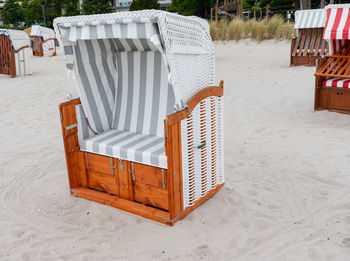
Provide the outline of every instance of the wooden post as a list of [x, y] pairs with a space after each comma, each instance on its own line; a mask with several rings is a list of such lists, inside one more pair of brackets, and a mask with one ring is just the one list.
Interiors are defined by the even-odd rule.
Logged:
[[16, 68], [15, 57], [15, 53], [13, 52], [11, 52], [10, 57], [10, 74], [12, 78], [16, 77]]

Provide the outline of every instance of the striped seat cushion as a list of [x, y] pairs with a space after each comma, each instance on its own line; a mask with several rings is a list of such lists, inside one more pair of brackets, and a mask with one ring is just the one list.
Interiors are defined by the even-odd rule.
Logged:
[[101, 134], [82, 140], [80, 143], [81, 150], [84, 151], [107, 156], [130, 161], [167, 169], [167, 158], [165, 154], [165, 139], [160, 137], [147, 135], [118, 130], [110, 130]]
[[331, 79], [327, 79], [322, 82], [322, 86], [327, 87], [345, 88], [349, 88], [350, 80], [350, 79], [338, 78], [329, 78]]
[[338, 78], [329, 78], [331, 79], [327, 79], [322, 82], [322, 86], [329, 87], [345, 88], [349, 88], [350, 80], [350, 79]]

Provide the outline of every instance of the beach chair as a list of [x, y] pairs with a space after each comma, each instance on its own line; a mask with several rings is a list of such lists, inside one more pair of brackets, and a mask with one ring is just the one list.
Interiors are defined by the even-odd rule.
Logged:
[[27, 75], [31, 74], [30, 57], [30, 41], [28, 36], [24, 31], [14, 30], [0, 29], [0, 73], [10, 75], [14, 77], [22, 75]]
[[291, 46], [290, 65], [298, 66], [300, 65], [315, 66], [316, 60], [320, 58], [328, 53], [328, 46], [327, 41], [323, 40], [323, 32], [326, 18], [326, 14], [324, 9], [316, 9], [314, 10], [304, 10], [295, 12], [295, 25], [294, 27], [297, 31], [297, 37], [292, 39]]
[[325, 110], [336, 111], [350, 114], [350, 92], [349, 88], [350, 80], [350, 36], [349, 32], [350, 28], [350, 4], [345, 4], [343, 5], [330, 5], [326, 6], [327, 16], [327, 20], [324, 35], [324, 39], [329, 40], [330, 50], [330, 55], [322, 59], [318, 60], [315, 76], [315, 110]]
[[25, 29], [25, 32], [30, 36], [31, 40], [31, 44], [34, 56], [56, 56], [56, 42], [55, 33], [52, 29], [48, 28], [38, 25], [33, 25], [32, 27]]
[[70, 189], [72, 195], [115, 207], [171, 226], [215, 194], [224, 185], [224, 164], [223, 83], [214, 87], [215, 71], [215, 61], [213, 45], [210, 36], [208, 22], [195, 17], [186, 17], [161, 11], [148, 10], [144, 11], [58, 18], [54, 20], [55, 30], [67, 60], [67, 67], [73, 75], [80, 97], [61, 104], [60, 110]]

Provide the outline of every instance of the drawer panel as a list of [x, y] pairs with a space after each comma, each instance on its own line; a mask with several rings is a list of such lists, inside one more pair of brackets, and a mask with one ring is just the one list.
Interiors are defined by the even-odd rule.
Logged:
[[[87, 168], [90, 170], [97, 172], [103, 173], [103, 174], [112, 176], [112, 166], [113, 160], [111, 162], [111, 158], [109, 157], [104, 156], [91, 153], [87, 153]], [[115, 170], [115, 169], [113, 170], [114, 172]]]
[[163, 181], [165, 187], [167, 183], [167, 178], [166, 171], [159, 168], [145, 165], [136, 163], [134, 163], [134, 167], [136, 183], [140, 183], [153, 186], [154, 187], [159, 188], [163, 188]]
[[139, 202], [156, 207], [166, 210], [168, 210], [168, 201], [167, 190], [162, 189], [140, 183], [135, 183], [134, 188], [134, 199]]
[[88, 173], [88, 181], [89, 187], [100, 191], [106, 192], [111, 194], [118, 195], [118, 186], [117, 181], [115, 176], [111, 176], [103, 174], [102, 173], [91, 170], [89, 170]]
[[330, 96], [329, 98], [330, 104], [329, 104], [331, 108], [339, 109], [343, 109], [350, 110], [350, 92], [347, 90], [340, 90], [336, 89], [338, 90], [331, 90], [330, 92]]

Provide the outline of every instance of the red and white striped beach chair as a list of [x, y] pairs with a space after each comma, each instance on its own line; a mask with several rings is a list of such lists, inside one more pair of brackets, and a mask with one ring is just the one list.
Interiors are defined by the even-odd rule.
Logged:
[[350, 91], [349, 89], [350, 75], [350, 7], [349, 3], [344, 5], [329, 5], [325, 8], [327, 13], [327, 19], [324, 34], [324, 38], [329, 42], [330, 50], [330, 55], [323, 59], [319, 60], [315, 75], [316, 79], [315, 90], [315, 110], [331, 110], [346, 113], [350, 113]]

